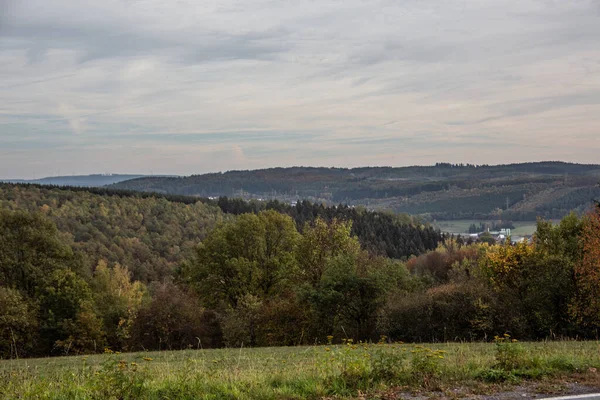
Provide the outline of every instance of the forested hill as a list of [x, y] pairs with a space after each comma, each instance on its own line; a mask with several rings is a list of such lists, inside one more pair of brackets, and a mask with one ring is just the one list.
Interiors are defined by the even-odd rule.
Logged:
[[41, 185], [54, 185], [84, 187], [93, 187], [109, 185], [123, 181], [144, 177], [144, 175], [107, 174], [94, 174], [90, 175], [84, 175], [62, 176], [48, 177], [30, 180], [16, 180], [12, 179], [4, 180], [5, 182], [14, 183], [43, 184]]
[[600, 178], [600, 165], [588, 165], [557, 162], [539, 162], [493, 166], [457, 165], [442, 163], [431, 166], [422, 166], [395, 168], [389, 167], [371, 167], [348, 169], [295, 167], [194, 175], [187, 177], [147, 177], [116, 183], [113, 187], [123, 189], [208, 197], [226, 196], [248, 198], [276, 199], [286, 202], [294, 202], [303, 199], [330, 204], [364, 205], [371, 208], [414, 214], [428, 214], [437, 219], [498, 218], [517, 220], [534, 220], [539, 216], [547, 218], [560, 218], [572, 210], [582, 211], [588, 208], [594, 198], [600, 197], [600, 189], [596, 186]]
[[82, 255], [89, 269], [93, 269], [100, 259], [124, 265], [132, 272], [135, 279], [145, 282], [160, 280], [170, 275], [181, 262], [191, 256], [195, 247], [222, 221], [230, 220], [243, 213], [258, 213], [264, 210], [271, 209], [291, 216], [300, 231], [318, 218], [328, 221], [335, 219], [352, 221], [352, 234], [357, 237], [364, 248], [372, 253], [398, 259], [420, 254], [436, 248], [442, 240], [441, 234], [429, 226], [421, 225], [408, 216], [369, 211], [347, 207], [326, 207], [305, 201], [294, 206], [276, 201], [264, 202], [222, 198], [213, 200], [182, 196], [174, 196], [101, 188], [59, 187], [0, 183], [0, 210], [17, 210], [42, 213], [55, 223], [67, 243]]
[[[220, 347], [305, 345], [343, 339], [366, 342], [389, 336], [390, 340], [481, 340], [508, 332], [522, 339], [541, 339], [551, 337], [596, 338], [600, 325], [599, 282], [600, 207], [580, 218], [572, 213], [556, 225], [539, 219], [533, 243], [504, 244], [473, 243], [447, 238], [434, 250], [442, 237], [429, 227], [416, 224], [412, 217], [343, 206], [329, 207], [304, 201], [293, 206], [275, 201], [214, 200], [97, 188], [62, 188], [32, 185], [0, 184], [0, 359], [104, 352]], [[404, 261], [378, 256], [374, 252], [400, 257], [411, 253], [422, 254]]]
[[217, 207], [197, 201], [189, 204], [151, 196], [137, 196], [97, 194], [82, 188], [65, 189], [35, 185], [0, 184], [0, 210], [22, 211], [42, 214], [56, 224], [64, 242], [74, 249], [81, 257], [88, 270], [93, 270], [100, 259], [112, 264], [117, 263], [128, 268], [135, 279], [145, 282], [163, 279], [171, 275], [173, 270], [184, 259], [190, 256], [195, 248], [217, 224], [227, 218]]

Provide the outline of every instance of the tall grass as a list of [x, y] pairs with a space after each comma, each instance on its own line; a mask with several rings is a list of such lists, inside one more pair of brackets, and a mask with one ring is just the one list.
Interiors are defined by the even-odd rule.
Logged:
[[596, 342], [560, 342], [514, 343], [510, 340], [501, 340], [494, 343], [453, 343], [429, 345], [419, 345], [392, 343], [368, 344], [345, 342], [339, 345], [275, 348], [196, 350], [120, 354], [110, 353], [92, 356], [0, 361], [0, 398], [76, 399], [313, 399], [327, 396], [350, 397], [360, 392], [374, 392], [397, 386], [435, 390], [456, 385], [510, 382], [556, 376], [600, 367], [600, 344]]

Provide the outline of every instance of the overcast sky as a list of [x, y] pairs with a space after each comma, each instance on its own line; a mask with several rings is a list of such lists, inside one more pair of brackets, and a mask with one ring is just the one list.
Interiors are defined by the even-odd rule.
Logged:
[[553, 160], [600, 163], [600, 1], [596, 0], [242, 0], [0, 0], [0, 177], [24, 178], [89, 173], [131, 173], [184, 174], [290, 165], [341, 166], [432, 164], [439, 161], [497, 164], [522, 161]]

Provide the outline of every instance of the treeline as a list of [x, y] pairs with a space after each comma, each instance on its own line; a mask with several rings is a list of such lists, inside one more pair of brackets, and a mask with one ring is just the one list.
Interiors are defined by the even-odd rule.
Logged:
[[[582, 218], [572, 214], [556, 225], [540, 220], [533, 243], [492, 245], [448, 239], [429, 252], [401, 261], [368, 250], [353, 233], [353, 220], [338, 218], [333, 209], [316, 216], [319, 206], [296, 204], [296, 217], [269, 208], [233, 216], [203, 204], [171, 204], [166, 199], [109, 196], [105, 197], [80, 192], [13, 186], [2, 197], [0, 224], [0, 358], [103, 352], [107, 348], [117, 351], [245, 346], [295, 345], [325, 343], [328, 336], [367, 341], [379, 339], [383, 334], [391, 339], [409, 341], [482, 340], [507, 332], [520, 339], [559, 337], [595, 337], [600, 324], [600, 207]], [[156, 256], [172, 247], [162, 247], [160, 238], [179, 238], [178, 223], [198, 228], [193, 216], [212, 211], [203, 221], [202, 240], [196, 238], [160, 278], [137, 275], [129, 267], [141, 253], [124, 245], [130, 242], [115, 239], [108, 247], [102, 243], [102, 235], [139, 234]], [[89, 226], [98, 229], [84, 242], [77, 242], [68, 231]], [[131, 254], [117, 262], [98, 256], [105, 247], [116, 255]], [[70, 216], [60, 223], [72, 222], [62, 231], [53, 217], [61, 211]], [[298, 230], [298, 216], [305, 215], [305, 224]], [[159, 232], [143, 236], [153, 225]], [[366, 213], [374, 218], [385, 218], [385, 214]], [[169, 262], [168, 251], [162, 257]]]
[[428, 250], [434, 249], [444, 240], [444, 236], [430, 225], [421, 224], [419, 220], [406, 214], [393, 214], [384, 212], [368, 211], [361, 207], [356, 208], [347, 205], [327, 206], [306, 201], [297, 202], [294, 206], [275, 200], [265, 202], [251, 201], [222, 197], [216, 202], [223, 212], [238, 215], [246, 213], [258, 213], [265, 210], [274, 210], [291, 216], [296, 224], [296, 228], [301, 232], [307, 223], [312, 223], [319, 218], [328, 222], [335, 220], [351, 221], [351, 234], [358, 238], [363, 248], [372, 253], [398, 259], [406, 258], [412, 255], [418, 255]]
[[406, 215], [397, 215], [341, 205], [328, 207], [306, 201], [298, 202], [295, 206], [275, 200], [269, 201], [246, 200], [223, 197], [216, 199], [119, 190], [111, 188], [92, 188], [7, 184], [0, 184], [0, 208], [40, 211], [50, 217], [57, 225], [59, 230], [71, 238], [74, 247], [82, 250], [93, 266], [101, 259], [128, 266], [135, 278], [145, 282], [161, 279], [169, 275], [174, 266], [190, 255], [190, 251], [217, 223], [234, 215], [259, 212], [265, 210], [274, 210], [291, 216], [296, 223], [297, 229], [301, 231], [306, 223], [314, 222], [318, 217], [330, 222], [334, 218], [352, 222], [352, 232], [369, 252], [394, 258], [406, 258], [436, 248], [443, 239], [443, 235], [430, 226], [421, 224], [419, 220]]
[[55, 226], [45, 216], [17, 211], [0, 212], [0, 325], [0, 351], [3, 357], [89, 353], [105, 350], [176, 349], [195, 347], [293, 345], [325, 342], [327, 336], [369, 341], [385, 335], [394, 340], [428, 341], [457, 340], [483, 340], [505, 332], [522, 339], [565, 337], [594, 337], [600, 324], [600, 283], [597, 272], [600, 268], [600, 210], [581, 219], [572, 214], [556, 226], [540, 220], [535, 242], [510, 245], [461, 244], [453, 242], [405, 263], [368, 254], [350, 234], [350, 224], [336, 220], [329, 223], [319, 219], [299, 233], [292, 218], [272, 210], [243, 215], [214, 229], [177, 272], [174, 280], [146, 284], [133, 280], [125, 266], [109, 266], [101, 260], [90, 275], [74, 252], [61, 241]]

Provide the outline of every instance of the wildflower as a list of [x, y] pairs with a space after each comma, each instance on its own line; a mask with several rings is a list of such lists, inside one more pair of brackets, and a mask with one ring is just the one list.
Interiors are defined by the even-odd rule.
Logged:
[[329, 352], [331, 350], [328, 346], [327, 348], [326, 346], [325, 351]]
[[144, 357], [143, 360], [147, 361], [151, 361], [154, 359], [149, 357]]

